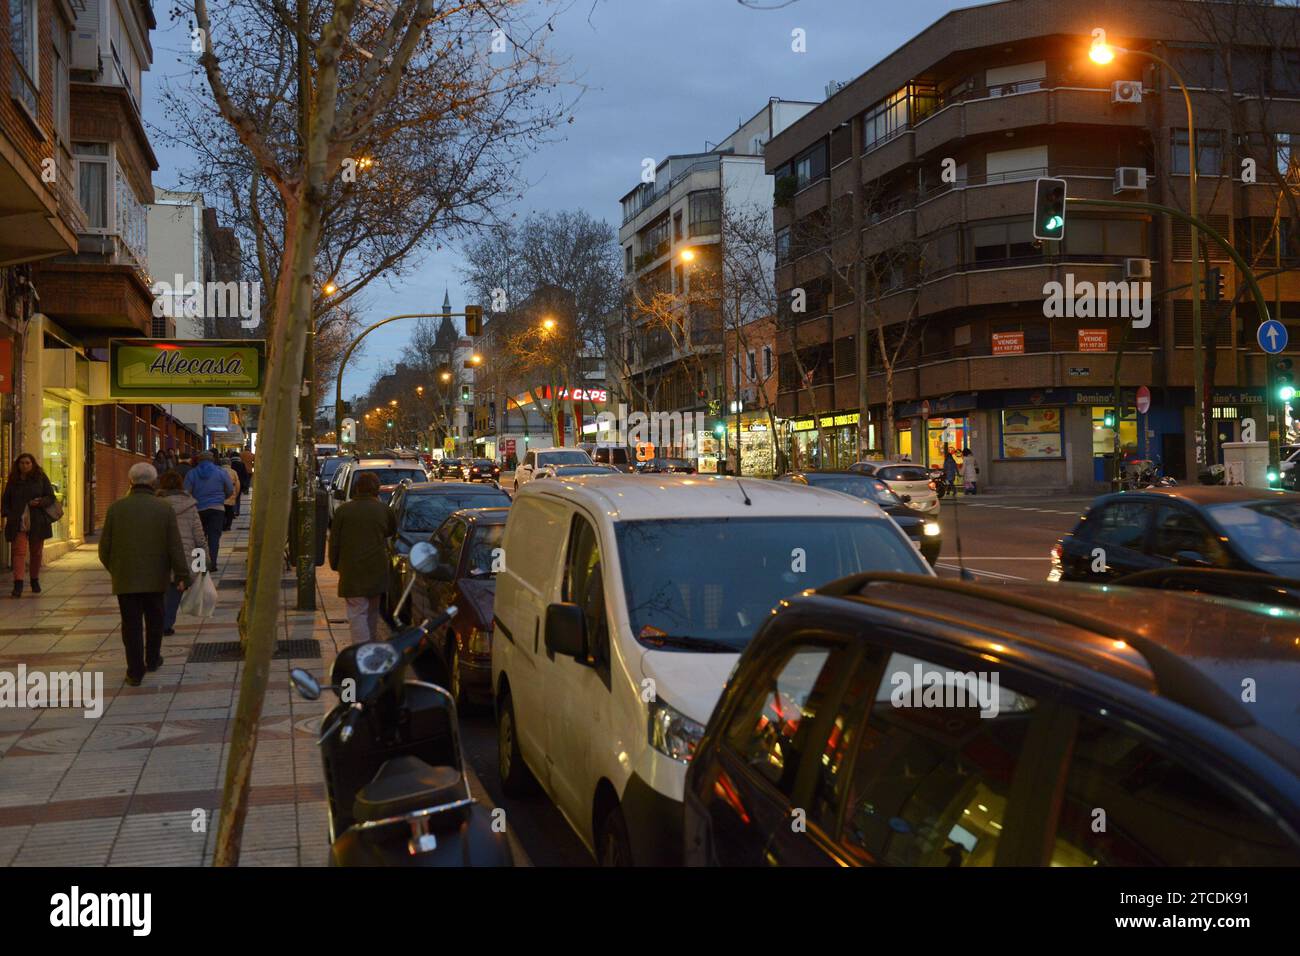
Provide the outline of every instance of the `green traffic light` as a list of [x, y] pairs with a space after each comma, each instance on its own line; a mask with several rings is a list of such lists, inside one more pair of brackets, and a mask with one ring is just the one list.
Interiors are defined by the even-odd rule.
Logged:
[[1295, 394], [1296, 391], [1294, 387], [1290, 385], [1283, 385], [1278, 390], [1278, 396], [1281, 401], [1285, 402], [1290, 401]]
[[1062, 217], [1054, 215], [1048, 219], [1045, 227], [1047, 231], [1052, 232], [1062, 229], [1064, 225], [1064, 221]]
[[1273, 471], [1269, 471], [1267, 474], [1267, 480], [1270, 485], [1272, 485], [1276, 483], [1278, 479], [1277, 473]]

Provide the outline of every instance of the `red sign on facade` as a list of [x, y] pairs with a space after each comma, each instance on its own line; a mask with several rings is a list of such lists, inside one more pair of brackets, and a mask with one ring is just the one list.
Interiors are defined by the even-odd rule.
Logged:
[[1023, 354], [1025, 350], [1025, 340], [1023, 332], [993, 332], [992, 337], [992, 354], [996, 355], [1015, 354]]
[[1104, 352], [1108, 350], [1108, 329], [1079, 329], [1078, 334], [1078, 352]]

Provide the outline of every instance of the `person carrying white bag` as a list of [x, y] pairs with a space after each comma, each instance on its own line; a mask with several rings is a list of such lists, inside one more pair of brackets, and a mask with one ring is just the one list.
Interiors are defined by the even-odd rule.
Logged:
[[186, 589], [182, 596], [178, 611], [185, 615], [204, 619], [210, 617], [215, 613], [217, 602], [217, 590], [210, 572], [205, 571], [194, 574], [192, 586]]

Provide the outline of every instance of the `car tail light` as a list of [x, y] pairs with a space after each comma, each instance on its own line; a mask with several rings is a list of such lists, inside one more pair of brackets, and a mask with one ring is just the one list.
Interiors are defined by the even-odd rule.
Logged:
[[929, 488], [933, 491], [937, 491], [937, 483], [933, 480], [929, 480], [928, 483]]
[[1053, 563], [1057, 565], [1061, 564], [1063, 557], [1063, 549], [1062, 544], [1058, 542], [1051, 549], [1050, 553]]

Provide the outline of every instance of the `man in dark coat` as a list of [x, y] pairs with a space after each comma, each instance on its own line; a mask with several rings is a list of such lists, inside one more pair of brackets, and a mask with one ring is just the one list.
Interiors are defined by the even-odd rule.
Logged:
[[353, 642], [359, 643], [377, 639], [381, 597], [387, 592], [389, 562], [388, 543], [396, 534], [396, 523], [392, 510], [378, 499], [379, 479], [374, 472], [360, 472], [353, 481], [353, 498], [338, 507], [330, 522], [328, 559], [330, 567], [338, 572], [338, 595], [346, 599], [349, 624]]
[[131, 492], [110, 505], [104, 522], [98, 547], [99, 560], [111, 574], [113, 594], [117, 596], [122, 620], [122, 637], [127, 659], [126, 684], [138, 687], [145, 672], [157, 670], [163, 662], [161, 651], [164, 617], [164, 592], [171, 586], [173, 575], [181, 591], [193, 581], [174, 510], [167, 501], [155, 496], [156, 471], [150, 463], [140, 462], [130, 468]]
[[249, 472], [238, 451], [231, 453], [230, 464], [231, 469], [235, 471], [239, 482], [239, 491], [234, 506], [234, 516], [239, 516], [241, 509], [241, 498], [248, 493], [250, 478]]

